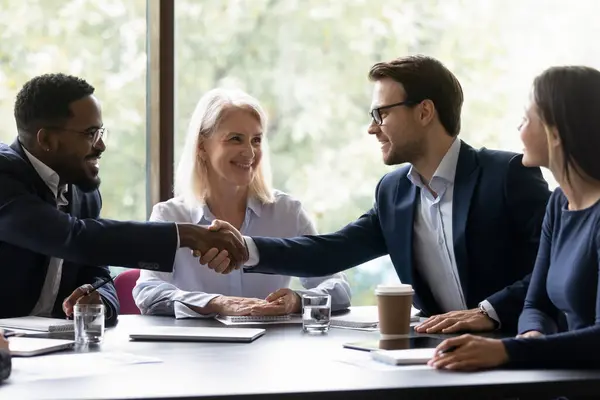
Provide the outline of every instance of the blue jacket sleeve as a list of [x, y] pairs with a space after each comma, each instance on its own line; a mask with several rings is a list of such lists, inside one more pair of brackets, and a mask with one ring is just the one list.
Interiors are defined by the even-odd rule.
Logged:
[[58, 258], [81, 265], [114, 265], [132, 268], [171, 271], [177, 245], [177, 229], [174, 223], [147, 223], [125, 222], [103, 219], [79, 219], [60, 211], [33, 193], [22, 182], [5, 172], [0, 173], [0, 241], [41, 254]]
[[383, 255], [387, 254], [387, 249], [380, 226], [376, 205], [375, 207], [355, 221], [349, 224], [337, 232], [323, 235], [307, 235], [300, 237], [284, 239], [274, 238], [252, 237], [259, 251], [259, 262], [257, 266], [245, 271], [288, 275], [302, 277], [317, 277], [334, 274]]
[[491, 304], [498, 316], [502, 325], [502, 329], [512, 332], [516, 331], [518, 318], [521, 313], [531, 278], [531, 272], [534, 266], [539, 246], [542, 223], [545, 213], [547, 203], [551, 193], [545, 180], [539, 168], [529, 168], [522, 165], [522, 155], [517, 155], [510, 160], [505, 183], [505, 195], [509, 217], [515, 233], [519, 238], [518, 242], [523, 244], [520, 253], [525, 259], [530, 260], [529, 268], [523, 271], [524, 278], [485, 299]]
[[548, 211], [544, 220], [539, 251], [531, 281], [524, 305], [522, 313], [519, 319], [518, 331], [520, 334], [530, 331], [537, 331], [547, 335], [556, 333], [557, 329], [556, 321], [558, 313], [556, 308], [549, 298], [546, 288], [548, 271], [550, 266], [550, 252], [552, 240], [553, 220], [553, 211], [554, 205], [552, 201], [548, 206]]

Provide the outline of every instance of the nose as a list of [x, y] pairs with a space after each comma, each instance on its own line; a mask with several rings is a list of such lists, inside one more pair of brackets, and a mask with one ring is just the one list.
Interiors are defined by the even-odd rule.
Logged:
[[380, 126], [376, 124], [377, 123], [373, 120], [372, 119], [370, 124], [369, 124], [367, 132], [371, 135], [375, 135], [380, 132], [381, 132]]
[[103, 152], [106, 150], [106, 146], [102, 138], [100, 138], [93, 146], [93, 148], [101, 152]]
[[255, 155], [255, 149], [251, 143], [246, 143], [243, 148], [242, 153], [243, 156], [249, 158], [249, 159], [253, 159]]

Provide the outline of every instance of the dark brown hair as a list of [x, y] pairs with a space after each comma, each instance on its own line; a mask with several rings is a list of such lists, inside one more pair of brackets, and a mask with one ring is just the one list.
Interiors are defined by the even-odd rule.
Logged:
[[438, 114], [439, 120], [449, 135], [454, 136], [459, 134], [461, 126], [461, 110], [463, 102], [463, 92], [460, 83], [453, 73], [446, 68], [441, 62], [431, 57], [420, 55], [414, 55], [395, 59], [389, 62], [382, 62], [374, 64], [369, 72], [369, 79], [374, 81], [389, 78], [401, 84], [404, 88], [407, 100], [419, 103], [427, 99], [432, 101]]
[[565, 176], [568, 182], [570, 169], [575, 165], [588, 176], [596, 180], [600, 180], [600, 157], [598, 153], [600, 149], [600, 71], [593, 68], [582, 66], [551, 67], [534, 79], [533, 88], [534, 100], [539, 110], [541, 119], [547, 126], [556, 128], [561, 142], [564, 159], [564, 170]]

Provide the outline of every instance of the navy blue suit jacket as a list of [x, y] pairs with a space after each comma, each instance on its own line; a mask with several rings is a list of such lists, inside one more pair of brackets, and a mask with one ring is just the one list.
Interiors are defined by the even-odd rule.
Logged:
[[[514, 331], [522, 308], [537, 252], [543, 217], [550, 192], [539, 168], [527, 168], [522, 165], [522, 156], [514, 153], [484, 149], [476, 150], [462, 142], [456, 172], [453, 199], [453, 236], [455, 257], [461, 284], [468, 308], [474, 308], [486, 298], [492, 305], [500, 318], [504, 330]], [[403, 166], [382, 178], [377, 187], [375, 206], [357, 220], [332, 234], [284, 239], [253, 237], [259, 251], [260, 264], [246, 271], [301, 276], [321, 276], [341, 271], [389, 253], [401, 282], [413, 285], [415, 291], [414, 304], [426, 316], [442, 313], [429, 288], [415, 267], [413, 251], [413, 220], [420, 191], [407, 177], [410, 166]]]
[[[0, 318], [14, 317], [28, 315], [38, 301], [51, 257], [63, 258], [62, 277], [52, 316], [65, 318], [61, 302], [81, 285], [103, 280], [109, 276], [108, 265], [165, 271], [171, 271], [177, 246], [177, 230], [173, 223], [146, 223], [122, 222], [100, 219], [101, 199], [99, 191], [84, 193], [75, 186], [69, 185], [67, 196], [69, 203], [67, 212], [58, 210], [54, 195], [30, 163], [19, 142], [15, 141], [11, 146], [0, 144]], [[106, 305], [112, 309], [112, 319], [108, 323], [115, 322], [119, 309], [119, 304], [114, 286], [110, 283], [98, 289]]]

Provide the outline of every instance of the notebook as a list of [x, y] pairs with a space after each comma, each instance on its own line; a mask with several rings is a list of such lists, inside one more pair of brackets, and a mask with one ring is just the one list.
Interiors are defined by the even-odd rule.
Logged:
[[253, 341], [265, 333], [265, 329], [251, 328], [231, 328], [209, 327], [183, 327], [171, 326], [169, 327], [141, 327], [139, 330], [130, 332], [129, 336], [131, 340], [173, 341], [221, 342], [237, 342], [248, 343]]
[[434, 348], [413, 348], [415, 349], [391, 350], [384, 350], [374, 351], [370, 353], [373, 359], [380, 362], [393, 365], [407, 365], [426, 364], [434, 356], [436, 349]]
[[291, 315], [267, 316], [224, 316], [218, 315], [217, 319], [228, 322], [233, 323], [256, 322], [275, 322], [280, 321], [282, 322], [291, 320]]
[[341, 315], [331, 315], [330, 325], [333, 327], [362, 328], [376, 328], [378, 325], [378, 317], [376, 309], [374, 313], [371, 307], [354, 307], [351, 312]]
[[19, 357], [25, 357], [41, 355], [72, 348], [74, 346], [75, 342], [71, 340], [50, 339], [42, 338], [17, 337], [11, 337], [8, 339], [9, 343], [9, 348], [12, 356]]
[[6, 327], [7, 328], [44, 332], [67, 332], [74, 331], [74, 323], [72, 320], [68, 320], [55, 318], [49, 318], [34, 316], [25, 316], [23, 317], [19, 317], [3, 319], [0, 319], [0, 328]]

